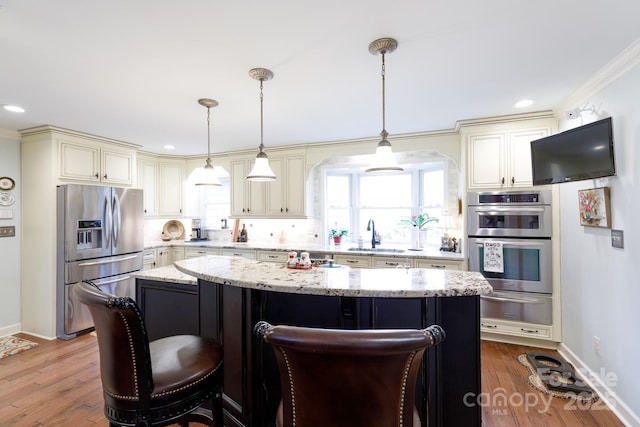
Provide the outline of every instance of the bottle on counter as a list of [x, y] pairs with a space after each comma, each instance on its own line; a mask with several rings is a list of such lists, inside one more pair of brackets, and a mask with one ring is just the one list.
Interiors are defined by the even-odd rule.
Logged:
[[239, 235], [239, 242], [247, 242], [248, 240], [248, 236], [245, 223], [244, 223], [241, 231]]

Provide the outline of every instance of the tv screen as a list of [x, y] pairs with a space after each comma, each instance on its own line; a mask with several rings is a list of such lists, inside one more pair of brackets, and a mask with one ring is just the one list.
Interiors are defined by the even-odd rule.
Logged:
[[533, 180], [533, 185], [541, 185], [589, 179], [615, 175], [615, 170], [612, 121], [610, 117], [531, 142], [531, 153]]

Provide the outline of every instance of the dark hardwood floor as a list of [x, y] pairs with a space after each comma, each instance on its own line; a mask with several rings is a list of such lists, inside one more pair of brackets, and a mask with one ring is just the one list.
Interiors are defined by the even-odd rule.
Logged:
[[[36, 348], [0, 360], [0, 427], [41, 426], [108, 426], [104, 417], [97, 344], [94, 336], [88, 334], [69, 341], [56, 340], [48, 341], [26, 335], [17, 335], [41, 343]], [[619, 426], [623, 425], [601, 401], [588, 407], [579, 407], [564, 399], [550, 397], [537, 391], [527, 384], [528, 370], [516, 360], [517, 356], [532, 348], [520, 346], [489, 342], [482, 342], [482, 375], [483, 395], [482, 402], [483, 426]]]

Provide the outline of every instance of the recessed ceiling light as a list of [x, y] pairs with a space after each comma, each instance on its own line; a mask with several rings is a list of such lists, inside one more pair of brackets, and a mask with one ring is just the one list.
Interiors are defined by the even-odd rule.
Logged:
[[13, 105], [5, 105], [3, 106], [5, 110], [18, 113], [24, 113], [25, 111], [25, 109], [21, 107]]
[[525, 99], [516, 103], [515, 106], [517, 108], [522, 108], [530, 106], [535, 102], [533, 100]]
[[165, 147], [164, 148], [168, 150], [172, 150], [175, 149], [175, 146], [168, 144], [163, 146]]

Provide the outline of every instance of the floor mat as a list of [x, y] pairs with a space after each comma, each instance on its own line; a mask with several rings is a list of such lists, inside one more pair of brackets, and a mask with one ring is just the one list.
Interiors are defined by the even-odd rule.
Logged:
[[[544, 369], [539, 369], [533, 365], [527, 354], [521, 354], [516, 358], [522, 365], [528, 368], [530, 374], [527, 379], [529, 384], [534, 388], [543, 393], [557, 397], [568, 399], [574, 399], [582, 403], [590, 403], [598, 400], [598, 395], [585, 384], [581, 384], [582, 391], [578, 392], [574, 391], [561, 391], [562, 385], [569, 380], [575, 381], [575, 373], [573, 377], [560, 373], [556, 375], [551, 374]], [[549, 387], [548, 383], [550, 379], [557, 387]], [[550, 366], [553, 371], [553, 365]], [[545, 375], [547, 376], [545, 384]]]
[[24, 339], [12, 336], [8, 336], [0, 338], [0, 359], [19, 353], [32, 348], [38, 345], [37, 343]]

